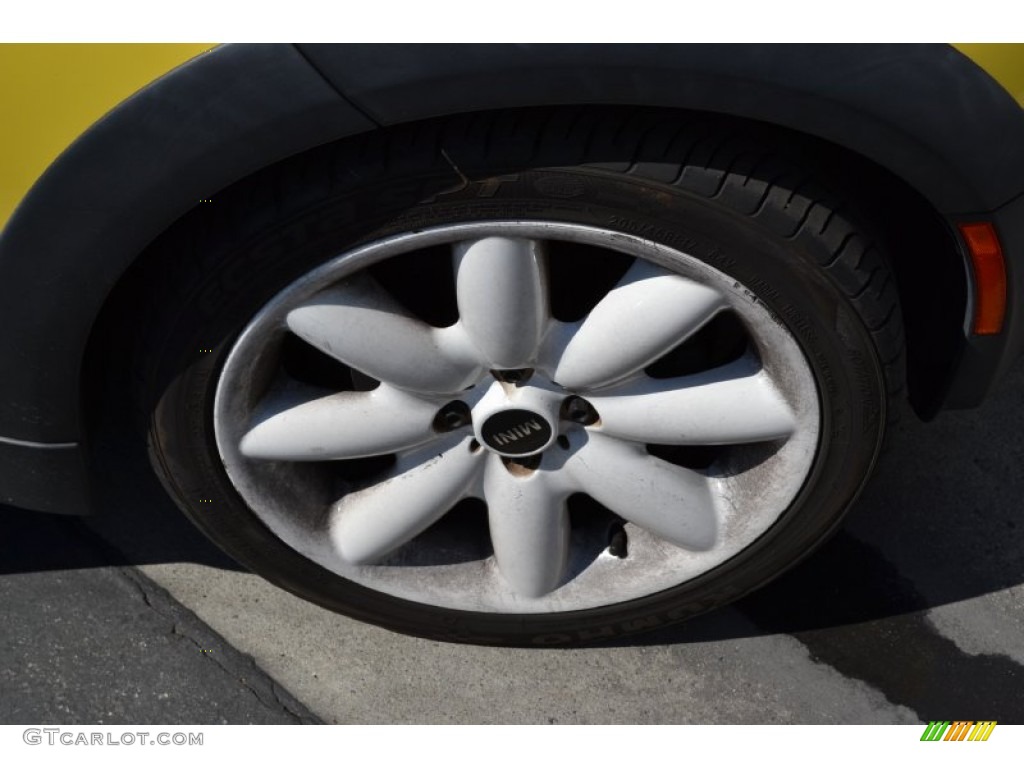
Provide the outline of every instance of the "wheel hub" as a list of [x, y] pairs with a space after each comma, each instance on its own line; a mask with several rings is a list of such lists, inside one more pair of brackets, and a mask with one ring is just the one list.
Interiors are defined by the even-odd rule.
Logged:
[[479, 433], [482, 443], [501, 455], [512, 456], [526, 456], [540, 452], [550, 444], [553, 434], [552, 426], [540, 415], [528, 410], [514, 408], [496, 413], [481, 426]]
[[557, 430], [559, 422], [559, 397], [553, 390], [531, 385], [522, 387], [512, 386], [501, 380], [493, 384], [473, 410], [473, 423], [477, 440], [491, 451], [500, 455], [513, 458], [537, 455], [551, 445], [557, 437]]

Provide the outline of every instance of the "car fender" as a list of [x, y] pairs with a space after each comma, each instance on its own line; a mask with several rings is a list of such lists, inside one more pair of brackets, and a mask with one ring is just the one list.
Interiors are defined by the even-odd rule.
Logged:
[[447, 114], [551, 104], [625, 104], [713, 111], [782, 125], [825, 139], [871, 159], [914, 186], [945, 217], [991, 211], [1024, 192], [1024, 113], [1005, 90], [965, 56], [950, 46], [495, 45], [407, 46], [377, 45], [228, 45], [202, 55], [139, 91], [91, 127], [51, 165], [22, 201], [0, 235], [0, 327], [14, 330], [0, 335], [0, 461], [27, 470], [0, 482], [0, 499], [31, 508], [85, 511], [76, 489], [82, 487], [80, 373], [90, 330], [113, 286], [147, 245], [196, 204], [262, 167], [314, 146], [383, 127]]

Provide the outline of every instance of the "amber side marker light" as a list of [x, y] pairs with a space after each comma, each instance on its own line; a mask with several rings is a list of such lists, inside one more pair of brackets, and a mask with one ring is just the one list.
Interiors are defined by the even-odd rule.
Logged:
[[973, 267], [975, 280], [975, 306], [972, 332], [977, 335], [992, 335], [1002, 332], [1006, 309], [1007, 283], [1005, 264], [1001, 247], [994, 228], [990, 222], [979, 222], [975, 223], [962, 223], [958, 225], [967, 247]]

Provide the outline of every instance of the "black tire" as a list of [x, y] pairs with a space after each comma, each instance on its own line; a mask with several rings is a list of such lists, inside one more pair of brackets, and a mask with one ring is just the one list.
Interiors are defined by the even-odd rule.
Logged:
[[[390, 130], [308, 152], [263, 171], [204, 203], [151, 247], [137, 276], [133, 332], [144, 373], [138, 384], [139, 405], [147, 416], [151, 457], [157, 473], [174, 500], [209, 537], [242, 564], [296, 595], [358, 619], [419, 636], [482, 644], [552, 645], [604, 640], [689, 618], [742, 596], [798, 562], [833, 531], [862, 488], [881, 448], [889, 393], [903, 387], [903, 336], [896, 289], [878, 240], [858, 214], [853, 193], [840, 191], [832, 179], [815, 179], [819, 160], [781, 137], [742, 123], [653, 110], [557, 109], [460, 117]], [[529, 219], [592, 225], [636, 235], [682, 250], [743, 283], [785, 326], [802, 347], [818, 385], [822, 418], [819, 444], [810, 475], [789, 509], [755, 543], [713, 570], [668, 590], [611, 606], [554, 614], [501, 614], [461, 611], [413, 603], [360, 586], [305, 558], [270, 532], [242, 500], [221, 464], [212, 427], [213, 396], [222, 364], [243, 327], [279, 290], [318, 265], [357, 245], [444, 222]]]

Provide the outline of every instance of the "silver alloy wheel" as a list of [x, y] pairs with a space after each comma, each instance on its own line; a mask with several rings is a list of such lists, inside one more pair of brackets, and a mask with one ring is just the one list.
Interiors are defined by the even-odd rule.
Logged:
[[[217, 446], [228, 476], [243, 500], [278, 538], [322, 567], [369, 588], [419, 603], [462, 610], [508, 613], [548, 613], [605, 606], [660, 592], [708, 572], [751, 545], [786, 512], [810, 474], [818, 442], [820, 411], [814, 376], [796, 340], [752, 290], [687, 254], [622, 233], [571, 224], [539, 222], [481, 222], [435, 228], [381, 240], [343, 254], [286, 287], [253, 318], [230, 351], [218, 381], [214, 409]], [[435, 328], [413, 316], [369, 275], [367, 268], [394, 256], [447, 245], [453, 254], [459, 322]], [[579, 322], [559, 322], [550, 314], [546, 246], [568, 241], [635, 259], [618, 284]], [[655, 378], [644, 371], [725, 311], [735, 314], [749, 338], [745, 353], [724, 365], [674, 378]], [[296, 382], [282, 367], [282, 348], [290, 334], [350, 367], [364, 384], [358, 391], [324, 392]], [[664, 460], [651, 446], [721, 446], [708, 466], [693, 468]], [[436, 526], [454, 506], [468, 498], [486, 502], [486, 525]], [[570, 519], [567, 501], [582, 492], [625, 521], [618, 529], [605, 518]], [[378, 455], [393, 458], [362, 484], [338, 474], [337, 467]]]

